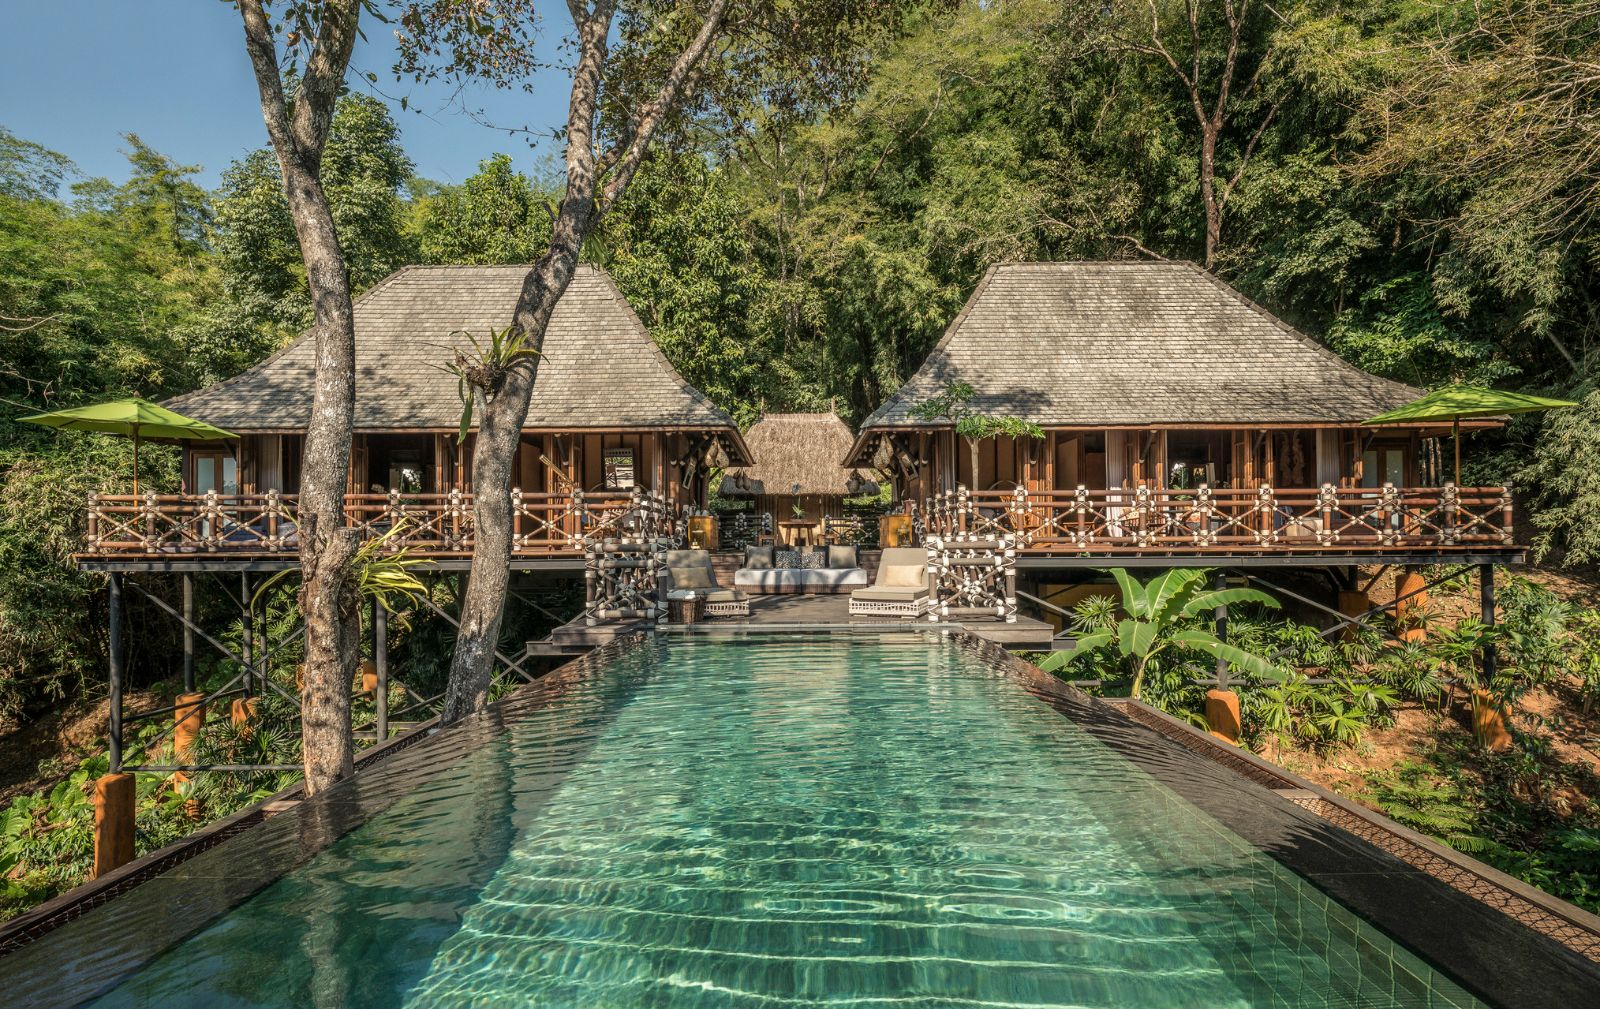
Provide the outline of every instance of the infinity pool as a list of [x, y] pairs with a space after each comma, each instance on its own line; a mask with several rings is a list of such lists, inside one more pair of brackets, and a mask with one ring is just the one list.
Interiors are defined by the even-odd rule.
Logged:
[[276, 817], [1, 961], [25, 1004], [82, 1001], [95, 1006], [734, 1007], [985, 1007], [1205, 1007], [1470, 1007], [1482, 1002], [1028, 689], [980, 649], [932, 634], [918, 642], [880, 638], [685, 640], [637, 645], [541, 704], [515, 705], [464, 743], [429, 755], [430, 743], [377, 766], [322, 802]]

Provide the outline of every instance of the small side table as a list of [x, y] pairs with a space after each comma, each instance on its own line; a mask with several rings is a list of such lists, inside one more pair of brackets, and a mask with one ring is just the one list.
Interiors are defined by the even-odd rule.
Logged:
[[706, 601], [706, 597], [691, 593], [687, 598], [672, 598], [668, 600], [669, 618], [670, 623], [687, 625], [697, 623], [704, 619]]

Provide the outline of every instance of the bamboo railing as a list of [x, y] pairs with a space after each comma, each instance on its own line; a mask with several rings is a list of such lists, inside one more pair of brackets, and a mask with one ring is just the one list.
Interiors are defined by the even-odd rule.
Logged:
[[1436, 488], [1339, 488], [1330, 484], [1317, 488], [1212, 489], [1206, 486], [1183, 490], [1153, 488], [1032, 492], [1019, 488], [1014, 491], [971, 492], [963, 488], [927, 500], [922, 515], [929, 537], [1014, 535], [1020, 552], [1035, 554], [1131, 553], [1354, 552], [1510, 546], [1513, 542], [1513, 508], [1509, 487], [1456, 488], [1452, 483]]
[[[298, 550], [297, 495], [269, 491], [262, 494], [220, 494], [214, 491], [201, 495], [89, 495], [85, 554], [89, 556], [161, 556], [184, 555], [248, 556], [293, 553]], [[651, 491], [636, 487], [632, 492], [529, 493], [513, 489], [513, 554], [528, 556], [581, 556], [588, 540], [624, 536], [673, 536], [678, 521], [677, 506]], [[456, 490], [442, 494], [346, 494], [344, 504], [346, 522], [370, 539], [398, 530], [385, 543], [390, 550], [408, 549], [420, 556], [452, 557], [470, 555], [473, 545], [473, 495]]]

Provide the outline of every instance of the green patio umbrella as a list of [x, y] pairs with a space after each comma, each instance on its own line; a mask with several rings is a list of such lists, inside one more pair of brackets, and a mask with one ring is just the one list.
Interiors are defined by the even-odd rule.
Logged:
[[20, 421], [65, 430], [84, 431], [115, 434], [131, 437], [133, 441], [134, 493], [138, 493], [138, 449], [141, 438], [208, 440], [239, 437], [232, 433], [139, 398], [130, 398], [89, 406], [62, 410], [19, 418]]
[[1431, 392], [1407, 404], [1364, 421], [1364, 425], [1376, 425], [1451, 420], [1455, 453], [1455, 482], [1459, 487], [1461, 479], [1460, 425], [1462, 419], [1497, 417], [1580, 405], [1574, 402], [1466, 385], [1456, 385]]

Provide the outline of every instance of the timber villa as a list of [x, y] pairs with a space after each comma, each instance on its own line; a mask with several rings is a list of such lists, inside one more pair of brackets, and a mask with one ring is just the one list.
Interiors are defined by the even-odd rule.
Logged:
[[[1449, 426], [1368, 427], [1362, 421], [1416, 398], [1420, 390], [1366, 374], [1193, 264], [1137, 262], [1013, 263], [991, 268], [920, 369], [865, 422], [844, 463], [875, 468], [893, 477], [897, 496], [932, 535], [1009, 533], [1027, 565], [1126, 564], [1347, 564], [1373, 561], [1514, 560], [1510, 493], [1505, 487], [1463, 488], [1447, 482], [1434, 439], [1451, 434]], [[918, 416], [916, 408], [959, 382], [973, 387], [969, 408], [978, 415], [1014, 417], [1040, 426], [1044, 438], [998, 436], [978, 443], [976, 463], [949, 421]]]
[[[603, 268], [579, 266], [551, 320], [514, 475], [517, 561], [581, 556], [585, 538], [602, 534], [626, 514], [643, 506], [665, 515], [704, 507], [713, 470], [752, 461], [732, 418], [677, 375]], [[402, 525], [397, 541], [450, 566], [464, 563], [472, 548], [471, 439], [457, 446], [462, 405], [455, 376], [443, 369], [469, 334], [481, 343], [509, 319], [527, 267], [513, 266], [414, 266], [400, 269], [355, 301], [357, 396], [347, 519], [373, 536]], [[294, 564], [299, 457], [312, 399], [313, 342], [307, 335], [236, 378], [175, 398], [167, 406], [242, 436], [226, 442], [185, 444], [183, 494], [97, 495], [90, 503], [85, 565], [120, 569], [273, 567]]]

